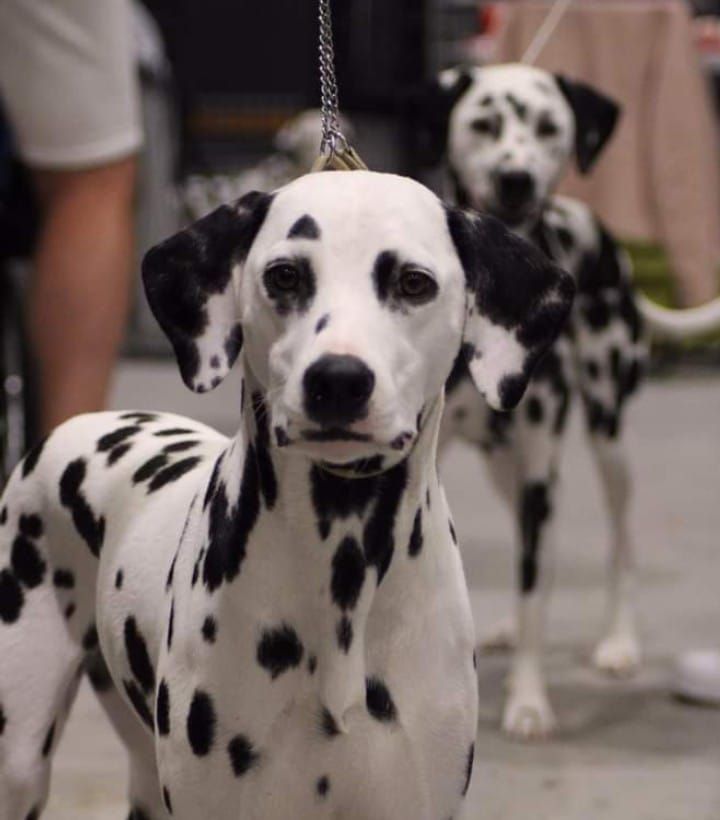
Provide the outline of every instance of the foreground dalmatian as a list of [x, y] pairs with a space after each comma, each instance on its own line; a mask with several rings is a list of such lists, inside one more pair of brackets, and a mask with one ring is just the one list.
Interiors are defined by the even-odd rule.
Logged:
[[473, 628], [459, 551], [436, 470], [436, 445], [446, 380], [461, 344], [474, 351], [470, 368], [479, 389], [496, 409], [508, 409], [520, 399], [535, 361], [555, 338], [571, 307], [572, 279], [497, 221], [445, 207], [430, 191], [409, 179], [367, 172], [332, 172], [302, 178], [272, 195], [255, 193], [219, 210], [149, 252], [143, 266], [150, 304], [174, 346], [184, 381], [197, 392], [213, 388], [243, 352], [244, 400], [238, 398], [239, 432], [230, 441], [187, 419], [147, 412], [98, 413], [69, 420], [24, 459], [8, 484], [0, 510], [0, 820], [36, 819], [45, 803], [53, 754], [83, 671], [87, 672], [129, 752], [132, 820], [238, 820], [444, 820], [457, 814], [472, 771], [477, 708]]
[[583, 203], [552, 194], [574, 151], [579, 171], [587, 173], [615, 127], [618, 110], [613, 102], [587, 86], [521, 64], [445, 71], [431, 100], [433, 153], [438, 160], [443, 153], [454, 197], [460, 205], [490, 211], [573, 274], [579, 292], [568, 328], [534, 373], [524, 404], [513, 414], [497, 413], [478, 400], [462, 360], [448, 382], [448, 405], [441, 437], [443, 443], [455, 434], [478, 446], [487, 456], [494, 481], [517, 513], [519, 602], [517, 620], [501, 626], [486, 639], [489, 648], [518, 644], [502, 723], [507, 733], [532, 738], [550, 732], [555, 723], [540, 665], [546, 571], [554, 511], [560, 446], [572, 396], [579, 392], [584, 405], [590, 439], [608, 502], [612, 538], [606, 630], [594, 653], [594, 665], [612, 674], [625, 675], [637, 669], [640, 653], [631, 604], [633, 553], [628, 523], [631, 486], [621, 435], [627, 400], [636, 391], [647, 355], [626, 258], [613, 239]]

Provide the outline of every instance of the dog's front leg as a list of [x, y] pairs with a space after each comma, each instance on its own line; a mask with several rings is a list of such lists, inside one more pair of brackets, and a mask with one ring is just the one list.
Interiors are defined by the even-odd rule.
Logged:
[[[518, 558], [517, 577], [519, 593], [517, 604], [517, 643], [502, 722], [504, 731], [513, 736], [524, 739], [541, 738], [551, 733], [555, 726], [555, 718], [548, 697], [541, 661], [547, 592], [550, 585], [557, 464], [568, 399], [566, 391], [551, 392], [542, 383], [530, 387], [527, 406], [521, 406], [516, 413], [515, 443], [517, 462], [517, 479], [516, 486]], [[542, 413], [534, 411], [542, 406]]]

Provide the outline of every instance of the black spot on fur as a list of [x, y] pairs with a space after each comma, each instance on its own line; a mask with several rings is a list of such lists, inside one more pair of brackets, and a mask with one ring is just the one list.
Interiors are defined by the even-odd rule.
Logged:
[[252, 744], [246, 736], [242, 735], [236, 735], [229, 741], [227, 750], [233, 772], [236, 777], [241, 777], [257, 764], [259, 757], [258, 753], [254, 749]]
[[315, 327], [315, 333], [318, 334], [324, 329], [326, 328], [329, 322], [330, 318], [330, 314], [324, 314], [318, 321]]
[[333, 518], [345, 519], [353, 515], [361, 516], [377, 493], [378, 483], [377, 478], [343, 479], [326, 471], [314, 464], [310, 470], [311, 493], [312, 501], [317, 516], [318, 530], [323, 540], [328, 536]]
[[66, 589], [72, 589], [75, 585], [75, 578], [72, 571], [64, 569], [56, 569], [53, 575], [53, 582], [56, 587]]
[[256, 440], [256, 449], [257, 463], [259, 475], [260, 487], [267, 509], [271, 510], [275, 505], [278, 490], [275, 472], [269, 450], [270, 441], [269, 422], [269, 413], [261, 392], [254, 392], [251, 399], [257, 433]]
[[102, 654], [99, 649], [86, 656], [84, 667], [93, 688], [96, 692], [101, 694], [110, 690], [113, 686], [113, 682], [109, 670]]
[[304, 648], [295, 630], [290, 626], [284, 623], [278, 627], [264, 630], [257, 647], [257, 661], [270, 675], [273, 680], [290, 669], [298, 666], [302, 660]]
[[124, 642], [130, 668], [135, 678], [146, 695], [154, 689], [155, 683], [154, 669], [152, 665], [145, 640], [138, 628], [135, 618], [131, 616], [125, 620], [124, 629]]
[[354, 634], [351, 620], [347, 616], [343, 616], [337, 624], [336, 633], [339, 648], [345, 653], [347, 654], [352, 644]]
[[209, 643], [215, 643], [217, 632], [217, 623], [214, 617], [208, 614], [204, 620], [202, 627], [202, 635], [205, 641]]
[[214, 742], [216, 725], [216, 716], [213, 704], [209, 695], [201, 690], [195, 690], [187, 718], [187, 735], [189, 743], [195, 755], [199, 757], [207, 755], [212, 748]]
[[355, 607], [364, 583], [366, 574], [365, 557], [356, 539], [351, 536], [346, 536], [340, 544], [333, 558], [332, 564], [331, 587], [331, 593], [334, 603], [342, 609], [351, 609]]
[[37, 808], [33, 808], [28, 814], [25, 819], [26, 820], [39, 820], [39, 809]]
[[331, 738], [340, 734], [340, 731], [333, 716], [327, 708], [323, 707], [320, 717], [320, 727], [324, 735]]
[[472, 777], [474, 757], [475, 747], [473, 742], [469, 748], [466, 760], [465, 773], [463, 787], [461, 792], [462, 796], [466, 795], [468, 791]]
[[43, 535], [44, 528], [41, 518], [35, 514], [28, 515], [21, 515], [19, 522], [19, 530], [25, 537], [36, 539]]
[[320, 229], [316, 221], [310, 215], [306, 214], [299, 218], [292, 226], [287, 236], [288, 239], [298, 238], [311, 239], [320, 239]]
[[539, 424], [543, 421], [544, 413], [542, 401], [537, 396], [530, 396], [527, 400], [525, 406], [527, 418], [532, 424]]
[[156, 720], [157, 730], [160, 736], [167, 736], [170, 731], [170, 709], [169, 692], [167, 683], [163, 678], [158, 687], [156, 702]]
[[224, 451], [216, 460], [208, 483], [203, 501], [203, 509], [204, 511], [214, 495], [225, 455]]
[[83, 637], [82, 642], [83, 649], [88, 652], [97, 648], [99, 643], [97, 630], [95, 624], [90, 624]]
[[64, 614], [66, 619], [68, 620], [72, 617], [76, 610], [76, 605], [71, 602], [66, 608]]
[[327, 775], [324, 775], [318, 779], [316, 783], [316, 791], [318, 795], [322, 798], [326, 797], [330, 789], [330, 783], [329, 779]]
[[43, 581], [47, 567], [34, 543], [23, 535], [18, 535], [13, 542], [11, 554], [11, 564], [16, 578], [25, 586], [30, 589], [35, 588]]
[[2, 706], [0, 706], [0, 736], [2, 735], [6, 726], [7, 722]]
[[4, 506], [0, 509], [0, 526], [5, 524], [7, 521], [8, 516], [7, 512], [7, 508], [8, 507]]
[[520, 374], [511, 374], [503, 376], [498, 386], [498, 394], [502, 408], [510, 408], [516, 406], [523, 394], [527, 380], [527, 376]]
[[245, 456], [239, 499], [234, 508], [230, 510], [225, 485], [219, 484], [210, 503], [208, 534], [208, 545], [203, 567], [203, 582], [211, 593], [225, 580], [230, 582], [238, 575], [245, 557], [247, 541], [257, 519], [260, 509], [260, 495], [257, 466], [254, 447], [249, 443]]
[[363, 546], [367, 564], [375, 566], [377, 571], [377, 583], [380, 584], [391, 563], [394, 550], [394, 536], [395, 520], [399, 503], [407, 483], [407, 463], [403, 460], [378, 478], [377, 500], [363, 531]]
[[537, 555], [540, 544], [541, 530], [551, 513], [550, 503], [547, 484], [543, 482], [530, 482], [523, 487], [521, 502], [520, 520], [522, 540], [522, 549], [520, 575], [522, 594], [528, 594], [534, 589], [537, 581]]
[[197, 446], [199, 442], [196, 440], [190, 440], [186, 441], [178, 441], [164, 446], [162, 452], [168, 454], [178, 452], [182, 452]]
[[176, 462], [166, 467], [155, 474], [148, 486], [148, 493], [154, 492], [170, 483], [175, 482], [202, 462], [202, 458], [198, 456], [192, 456]]
[[153, 435], [159, 437], [167, 437], [181, 435], [190, 435], [197, 434], [198, 431], [187, 428], [170, 428], [168, 429], [162, 430], [154, 432]]
[[118, 417], [122, 420], [134, 420], [140, 424], [149, 423], [158, 420], [159, 416], [155, 413], [143, 411], [129, 411], [122, 414]]
[[313, 654], [308, 657], [307, 665], [308, 673], [313, 676], [317, 667], [317, 657]]
[[173, 813], [173, 811], [171, 799], [169, 791], [167, 787], [163, 786], [162, 791], [163, 801], [167, 811], [171, 816]]
[[122, 569], [119, 569], [116, 574], [115, 579], [115, 589], [121, 589], [123, 584], [124, 578], [124, 574]]
[[397, 711], [387, 686], [379, 679], [375, 677], [367, 678], [366, 685], [366, 703], [368, 711], [376, 720], [383, 722], [391, 722], [397, 720]]
[[123, 685], [126, 693], [137, 714], [146, 726], [152, 731], [153, 729], [153, 718], [150, 710], [140, 689], [134, 681], [123, 680]]
[[376, 258], [373, 269], [372, 276], [376, 294], [380, 302], [384, 304], [389, 300], [393, 275], [398, 263], [397, 255], [390, 251], [383, 251]]
[[167, 638], [167, 649], [170, 650], [172, 646], [174, 627], [174, 598], [171, 602], [171, 606], [169, 615], [168, 619]]
[[142, 428], [137, 425], [122, 427], [110, 433], [104, 435], [97, 441], [97, 452], [106, 452], [112, 450], [115, 446], [120, 444], [130, 437], [135, 435], [140, 432]]
[[50, 727], [46, 735], [42, 748], [41, 752], [43, 757], [47, 758], [51, 751], [55, 732], [55, 722]]
[[508, 103], [511, 107], [518, 118], [519, 119], [524, 122], [527, 118], [528, 110], [527, 105], [519, 100], [516, 96], [508, 92], [505, 96]]
[[452, 539], [454, 544], [457, 545], [457, 542], [458, 544], [456, 532], [453, 523], [451, 519], [448, 519], [448, 525], [450, 533]]
[[114, 464], [124, 455], [131, 449], [132, 445], [128, 443], [124, 443], [117, 446], [112, 449], [108, 455], [107, 461], [107, 465], [111, 466]]
[[422, 519], [421, 509], [418, 507], [414, 520], [408, 547], [408, 553], [411, 557], [415, 557], [421, 552], [423, 544]]
[[88, 546], [92, 554], [97, 557], [101, 549], [105, 532], [105, 519], [101, 516], [96, 518], [84, 495], [81, 491], [81, 487], [86, 475], [87, 466], [85, 460], [81, 458], [73, 461], [65, 469], [60, 480], [59, 492], [61, 504], [70, 511], [75, 528]]
[[47, 439], [43, 439], [30, 450], [23, 461], [21, 470], [22, 472], [22, 477], [25, 478], [31, 474], [35, 468], [39, 460], [45, 445]]

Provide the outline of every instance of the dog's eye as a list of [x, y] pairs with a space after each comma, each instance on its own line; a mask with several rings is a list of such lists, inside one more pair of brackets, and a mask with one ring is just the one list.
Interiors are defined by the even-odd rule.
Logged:
[[434, 279], [422, 270], [414, 268], [409, 268], [402, 271], [397, 282], [397, 293], [399, 297], [412, 302], [420, 302], [425, 301], [433, 297], [437, 291], [437, 285]]
[[539, 137], [551, 137], [557, 135], [559, 131], [558, 127], [551, 119], [544, 118], [539, 121], [537, 128], [537, 133]]
[[300, 281], [300, 274], [296, 266], [287, 262], [282, 262], [271, 265], [265, 272], [265, 278], [266, 284], [269, 290], [279, 292], [290, 292], [297, 289]]
[[485, 135], [491, 135], [494, 131], [494, 125], [492, 119], [483, 118], [476, 119], [471, 122], [471, 128], [477, 133]]

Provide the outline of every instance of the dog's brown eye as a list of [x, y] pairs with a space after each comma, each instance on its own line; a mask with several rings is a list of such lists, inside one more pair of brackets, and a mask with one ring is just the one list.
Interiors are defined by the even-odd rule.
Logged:
[[549, 137], [557, 135], [559, 130], [556, 124], [552, 120], [546, 119], [541, 119], [538, 124], [537, 131], [539, 137]]
[[437, 290], [437, 286], [433, 278], [423, 271], [418, 269], [411, 268], [402, 272], [398, 280], [398, 295], [402, 298], [412, 301], [420, 301], [433, 297]]
[[296, 290], [299, 284], [300, 276], [298, 269], [293, 265], [289, 263], [279, 263], [273, 265], [267, 269], [265, 276], [268, 287], [272, 290], [283, 292], [288, 292]]

